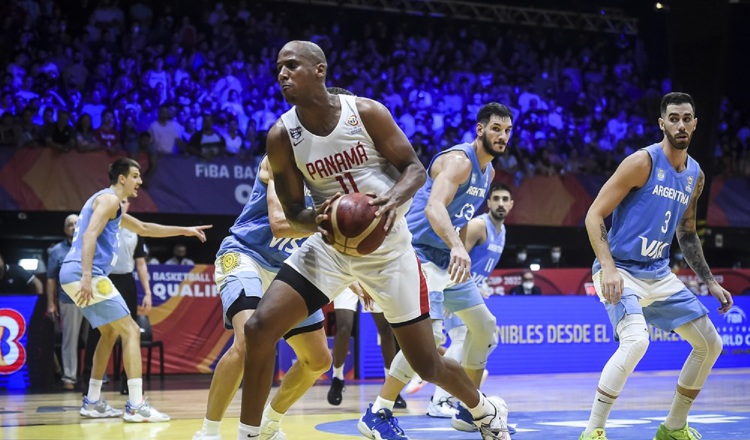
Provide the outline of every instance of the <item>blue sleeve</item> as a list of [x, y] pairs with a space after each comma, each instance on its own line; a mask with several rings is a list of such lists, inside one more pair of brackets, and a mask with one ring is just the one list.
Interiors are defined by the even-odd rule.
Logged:
[[48, 256], [47, 265], [47, 279], [57, 279], [58, 277], [61, 265], [61, 261], [59, 249], [61, 249], [56, 244], [50, 251]]

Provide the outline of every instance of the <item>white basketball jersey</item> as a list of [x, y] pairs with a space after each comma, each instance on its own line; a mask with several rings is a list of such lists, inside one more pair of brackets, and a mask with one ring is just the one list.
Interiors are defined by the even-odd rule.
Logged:
[[[399, 173], [377, 150], [357, 110], [355, 96], [339, 95], [341, 107], [341, 114], [337, 125], [328, 136], [323, 137], [312, 134], [303, 126], [296, 113], [295, 106], [281, 116], [291, 141], [296, 163], [302, 174], [316, 206], [320, 205], [323, 201], [339, 192], [346, 194], [356, 192], [365, 193], [370, 192], [381, 195], [388, 191], [399, 177]], [[398, 219], [402, 218], [408, 209], [411, 201], [398, 208]]]

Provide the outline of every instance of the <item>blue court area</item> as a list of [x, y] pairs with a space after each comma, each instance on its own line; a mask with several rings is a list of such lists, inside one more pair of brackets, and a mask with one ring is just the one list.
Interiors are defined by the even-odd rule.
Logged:
[[[576, 440], [585, 427], [589, 416], [588, 411], [554, 411], [550, 412], [527, 412], [511, 413], [509, 423], [516, 428], [517, 433], [512, 439], [527, 440]], [[750, 413], [722, 412], [697, 412], [688, 419], [690, 426], [696, 428], [702, 435], [704, 440], [750, 440]], [[642, 411], [614, 411], [608, 423], [607, 434], [611, 440], [650, 440], [666, 416], [666, 412]], [[480, 434], [461, 432], [452, 429], [448, 419], [438, 419], [425, 416], [406, 415], [397, 419], [411, 440], [477, 440]], [[357, 435], [357, 419], [323, 423], [316, 426], [316, 430], [336, 434]]]

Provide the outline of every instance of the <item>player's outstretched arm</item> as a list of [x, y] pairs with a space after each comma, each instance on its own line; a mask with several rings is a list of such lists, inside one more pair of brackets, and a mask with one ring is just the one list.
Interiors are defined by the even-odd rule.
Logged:
[[396, 215], [395, 210], [413, 197], [416, 192], [424, 183], [426, 179], [426, 173], [413, 148], [406, 136], [396, 123], [387, 108], [379, 102], [365, 98], [357, 98], [357, 108], [368, 132], [372, 138], [375, 147], [401, 174], [398, 180], [390, 190], [384, 194], [380, 194], [370, 203], [381, 206], [376, 215], [387, 215], [385, 228], [390, 230]]
[[721, 306], [718, 310], [722, 313], [726, 312], [733, 306], [733, 300], [731, 294], [719, 285], [712, 274], [710, 269], [705, 259], [700, 240], [697, 233], [696, 223], [697, 203], [703, 190], [705, 181], [705, 176], [701, 169], [689, 206], [678, 223], [676, 234], [678, 242], [687, 262], [693, 270], [703, 281], [707, 286], [712, 295], [720, 301]]
[[613, 175], [604, 185], [589, 209], [585, 221], [586, 229], [593, 249], [602, 267], [602, 283], [600, 287], [605, 299], [612, 304], [619, 302], [625, 284], [616, 269], [609, 245], [607, 231], [604, 221], [622, 201], [630, 191], [641, 187], [647, 182], [651, 167], [651, 160], [649, 154], [645, 151], [638, 151], [624, 159]]
[[164, 225], [156, 223], [147, 222], [143, 222], [128, 214], [123, 214], [121, 222], [122, 227], [127, 228], [135, 232], [139, 235], [146, 237], [160, 238], [178, 236], [190, 236], [198, 238], [202, 242], [206, 242], [205, 230], [212, 228], [212, 225], [206, 225], [192, 226], [188, 227]]

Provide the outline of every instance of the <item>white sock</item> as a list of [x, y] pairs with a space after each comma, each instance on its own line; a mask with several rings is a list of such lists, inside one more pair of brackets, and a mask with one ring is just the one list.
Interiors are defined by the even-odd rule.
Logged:
[[276, 412], [269, 403], [264, 409], [262, 417], [262, 423], [268, 421], [280, 423], [285, 414]]
[[597, 390], [590, 417], [586, 430], [584, 432], [584, 437], [590, 435], [596, 428], [606, 428], [606, 422], [610, 413], [614, 402], [615, 402], [616, 398], [608, 397]]
[[202, 430], [203, 433], [209, 435], [219, 435], [219, 432], [221, 421], [212, 421], [206, 418], [204, 418]]
[[681, 429], [686, 426], [688, 414], [695, 400], [677, 392], [676, 392], [668, 415], [664, 423], [667, 430], [672, 431]]
[[136, 406], [140, 405], [143, 401], [143, 394], [142, 377], [137, 379], [128, 379], [127, 384], [128, 384], [129, 396], [128, 400], [132, 405]]
[[98, 380], [91, 378], [89, 381], [89, 386], [87, 396], [88, 402], [96, 402], [100, 399], [101, 395], [101, 389], [103, 382], [102, 380]]
[[258, 437], [260, 434], [260, 427], [254, 426], [246, 425], [240, 422], [239, 427], [237, 439], [240, 440], [246, 440], [249, 438]]
[[381, 398], [383, 397], [378, 396], [373, 404], [372, 411], [372, 413], [375, 413], [381, 409], [385, 408], [391, 411], [392, 411], [395, 403], [395, 401], [392, 401]]
[[494, 414], [495, 410], [494, 406], [491, 404], [479, 390], [477, 390], [479, 397], [479, 402], [477, 406], [473, 408], [468, 408], [474, 419], [477, 420], [482, 418], [488, 415]]
[[344, 379], [344, 367], [343, 365], [340, 367], [333, 367], [333, 377], [339, 379], [343, 381]]

